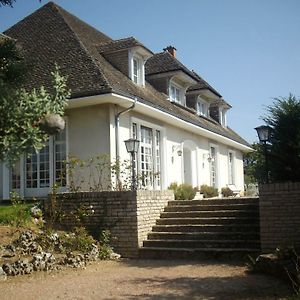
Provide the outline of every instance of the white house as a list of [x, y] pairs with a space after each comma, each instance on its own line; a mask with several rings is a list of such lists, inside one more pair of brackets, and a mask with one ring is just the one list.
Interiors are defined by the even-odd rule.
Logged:
[[[134, 136], [141, 141], [137, 159], [137, 169], [142, 174], [160, 174], [148, 182], [147, 188], [166, 189], [172, 182], [188, 183], [196, 187], [206, 183], [219, 189], [232, 183], [242, 192], [244, 188], [243, 163], [243, 154], [252, 150], [248, 143], [227, 126], [226, 113], [231, 106], [223, 100], [220, 94], [197, 74], [186, 67], [176, 59], [176, 49], [168, 46], [163, 52], [155, 54], [133, 37], [118, 40], [114, 40], [80, 20], [52, 2], [50, 2], [3, 33], [17, 40], [33, 69], [25, 87], [30, 88], [42, 86], [51, 87], [51, 78], [50, 73], [53, 69], [55, 62], [60, 66], [62, 74], [68, 76], [68, 86], [72, 93], [66, 113], [66, 129], [59, 136], [51, 137], [43, 150], [29, 157], [24, 155], [12, 171], [4, 162], [0, 170], [0, 198], [8, 198], [10, 191], [17, 189], [22, 196], [46, 196], [53, 183], [57, 181], [63, 167], [63, 161], [70, 155], [75, 155], [83, 159], [102, 153], [108, 153], [111, 159], [118, 157], [125, 159], [130, 158], [123, 141]], [[68, 185], [68, 179], [59, 180], [62, 185]]]

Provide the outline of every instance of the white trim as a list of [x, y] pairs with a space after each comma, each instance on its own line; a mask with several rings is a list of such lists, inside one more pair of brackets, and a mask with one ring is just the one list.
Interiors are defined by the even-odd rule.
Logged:
[[[231, 139], [198, 126], [183, 120], [166, 112], [160, 110], [140, 102], [136, 103], [135, 111], [144, 113], [154, 117], [167, 123], [194, 133], [201, 136], [211, 139], [218, 140], [218, 142], [235, 148], [244, 152], [253, 152], [252, 148], [244, 145]], [[108, 93], [110, 94], [105, 94], [94, 96], [79, 98], [69, 100], [68, 107], [69, 108], [81, 107], [93, 105], [97, 105], [107, 103], [113, 103], [118, 104], [122, 106], [127, 107], [128, 101], [131, 105], [135, 100], [115, 93]], [[120, 101], [124, 101], [123, 103]]]
[[[219, 190], [220, 187], [219, 186], [220, 181], [219, 177], [220, 173], [219, 166], [220, 166], [219, 161], [219, 145], [213, 143], [209, 143], [209, 157], [211, 154], [211, 149], [212, 147], [215, 148], [215, 158], [216, 156], [215, 166], [216, 170], [215, 171], [215, 188], [217, 188]], [[212, 185], [211, 178], [211, 163], [210, 161], [209, 168], [209, 173], [210, 185]]]
[[[236, 163], [236, 152], [230, 149], [228, 151], [228, 160], [227, 158], [228, 162], [228, 184], [232, 184], [235, 185], [236, 181], [236, 169], [235, 171]], [[230, 180], [230, 163], [229, 156], [231, 152], [232, 156], [232, 171], [231, 169], [232, 175], [232, 179], [233, 179], [231, 183]]]
[[[142, 86], [146, 85], [145, 84], [145, 61], [142, 55], [141, 55], [132, 49], [128, 51], [128, 70], [129, 74], [128, 75], [131, 80], [136, 84]], [[137, 82], [134, 81], [134, 60], [136, 60], [138, 64], [138, 71], [137, 78]]]
[[[141, 139], [141, 126], [143, 126], [152, 129], [152, 147], [153, 167], [156, 168], [156, 130], [160, 131], [160, 170], [160, 189], [166, 188], [165, 183], [166, 185], [166, 172], [167, 174], [165, 167], [167, 165], [165, 162], [166, 157], [165, 152], [165, 139], [166, 135], [165, 132], [165, 128], [154, 123], [148, 122], [141, 119], [135, 117], [131, 117], [130, 122], [130, 136], [132, 137], [133, 133], [132, 130], [133, 124], [134, 122], [137, 126], [137, 137], [140, 141]], [[152, 188], [156, 188], [156, 185], [154, 180], [154, 187]], [[137, 170], [138, 168], [138, 172], [140, 167], [138, 163]], [[137, 154], [140, 155], [140, 153]], [[139, 161], [140, 163], [140, 158]]]

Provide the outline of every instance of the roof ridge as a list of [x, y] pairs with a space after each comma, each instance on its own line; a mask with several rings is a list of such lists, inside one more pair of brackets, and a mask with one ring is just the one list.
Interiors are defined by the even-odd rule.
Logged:
[[[73, 33], [82, 50], [86, 53], [94, 65], [101, 75], [105, 81], [106, 85], [111, 88], [112, 88], [103, 72], [101, 70], [93, 57], [90, 52], [81, 40], [76, 32], [73, 28], [71, 24], [67, 21], [64, 15], [60, 12], [59, 12], [64, 21], [69, 28]], [[65, 10], [54, 3], [51, 1], [58, 10]], [[46, 6], [48, 4], [47, 2]], [[76, 18], [78, 19], [77, 16]]]

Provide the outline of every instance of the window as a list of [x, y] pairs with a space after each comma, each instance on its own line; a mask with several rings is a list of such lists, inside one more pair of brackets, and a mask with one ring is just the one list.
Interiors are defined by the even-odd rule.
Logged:
[[197, 103], [197, 107], [196, 107], [198, 115], [207, 116], [208, 116], [208, 103], [207, 103], [201, 99], [202, 100], [198, 100]]
[[211, 146], [210, 149], [210, 176], [211, 186], [215, 188], [217, 188], [217, 152], [215, 147], [213, 146]]
[[139, 68], [139, 60], [137, 58], [133, 58], [133, 81], [137, 84], [138, 84], [139, 78], [140, 69]]
[[171, 85], [170, 88], [170, 97], [171, 101], [173, 101], [177, 103], [178, 103], [182, 102], [180, 100], [180, 92], [179, 88], [173, 85]]
[[[66, 150], [66, 129], [60, 133], [54, 136], [49, 138], [44, 147], [38, 153], [34, 152], [26, 158], [25, 165], [26, 182], [25, 187], [28, 188], [49, 188], [51, 184], [55, 182], [62, 187], [66, 186], [66, 175], [65, 162], [67, 153]], [[50, 155], [50, 151], [52, 153], [53, 150], [53, 155]]]
[[228, 109], [220, 108], [220, 117], [219, 115], [220, 124], [225, 127], [226, 125], [227, 127], [227, 120], [226, 116], [227, 110]]
[[147, 123], [147, 127], [138, 123], [132, 123], [132, 137], [140, 140], [140, 148], [135, 159], [136, 163], [138, 176], [140, 179], [139, 186], [142, 188], [151, 188], [160, 189], [161, 183], [161, 131], [157, 129], [151, 128]]
[[234, 179], [234, 153], [230, 151], [228, 154], [228, 184], [235, 184]]
[[26, 187], [29, 188], [42, 188], [49, 187], [50, 185], [50, 172], [49, 149], [49, 140], [44, 147], [45, 148], [41, 149], [38, 153], [33, 152], [26, 160]]
[[144, 60], [139, 56], [137, 54], [133, 55], [131, 54], [129, 62], [130, 69], [129, 67], [129, 73], [130, 77], [134, 83], [139, 85], [143, 85], [145, 84], [144, 73], [145, 75], [144, 68]]

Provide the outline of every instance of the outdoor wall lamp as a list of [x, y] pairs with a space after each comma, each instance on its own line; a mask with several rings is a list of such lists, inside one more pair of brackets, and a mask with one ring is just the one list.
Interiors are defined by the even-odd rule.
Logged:
[[269, 172], [268, 159], [267, 142], [270, 142], [271, 136], [272, 127], [266, 125], [262, 125], [255, 128], [254, 128], [257, 132], [258, 137], [260, 142], [261, 143], [263, 144], [265, 160], [265, 183], [269, 183]]
[[136, 139], [130, 138], [132, 139], [124, 140], [127, 152], [130, 153], [131, 157], [131, 166], [132, 170], [131, 180], [132, 178], [131, 185], [131, 190], [136, 190], [137, 188], [136, 172], [135, 163], [135, 155], [138, 151], [140, 143], [140, 141]]
[[205, 153], [204, 155], [203, 153], [203, 162], [204, 160], [205, 162], [206, 158], [209, 163], [212, 161], [212, 158], [209, 153]]
[[180, 145], [176, 146], [174, 144], [172, 147], [172, 153], [174, 154], [176, 150], [178, 156], [182, 156], [182, 152], [183, 153]]

